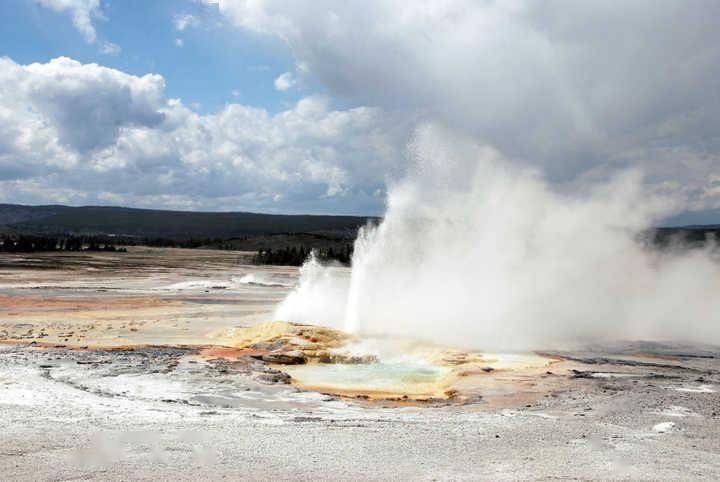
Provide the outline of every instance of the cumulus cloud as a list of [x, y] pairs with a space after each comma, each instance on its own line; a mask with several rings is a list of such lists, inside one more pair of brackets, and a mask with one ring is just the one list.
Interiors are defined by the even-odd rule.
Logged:
[[0, 83], [4, 92], [3, 98], [16, 107], [14, 114], [23, 117], [17, 110], [31, 109], [31, 118], [50, 124], [55, 130], [58, 142], [81, 154], [116, 142], [120, 129], [131, 126], [155, 127], [162, 122], [164, 115], [161, 111], [165, 103], [163, 96], [164, 82], [162, 76], [150, 74], [140, 77], [134, 76], [95, 64], [82, 64], [64, 56], [43, 64], [18, 65], [8, 58], [0, 59]]
[[103, 54], [115, 56], [120, 54], [121, 50], [120, 46], [111, 42], [104, 42], [100, 50]]
[[39, 4], [58, 12], [69, 12], [72, 16], [73, 25], [83, 36], [88, 43], [94, 43], [96, 40], [96, 32], [92, 22], [92, 17], [100, 14], [100, 0], [38, 0]]
[[720, 3], [708, 0], [694, 2], [670, 1], [603, 2], [549, 1], [478, 2], [473, 0], [418, 1], [376, 0], [338, 4], [330, 0], [269, 0], [253, 2], [238, 0], [208, 0], [242, 28], [281, 38], [292, 48], [296, 61], [342, 98], [396, 112], [422, 110], [428, 115], [499, 149], [507, 156], [541, 167], [558, 186], [583, 176], [608, 176], [618, 167], [639, 166], [648, 174], [648, 180], [668, 188], [674, 182], [690, 195], [689, 202], [696, 207], [714, 205], [719, 202], [707, 180], [720, 173], [720, 98], [715, 94], [720, 88], [720, 31], [713, 20], [720, 17]]
[[175, 28], [179, 31], [183, 31], [190, 27], [198, 25], [199, 22], [197, 18], [191, 14], [182, 14], [174, 17], [174, 21], [173, 21]]
[[292, 74], [290, 72], [286, 72], [278, 76], [274, 81], [274, 85], [277, 90], [283, 92], [288, 90], [295, 85], [296, 81]]
[[[720, 208], [720, 96], [720, 33], [713, 20], [720, 17], [720, 3], [709, 0], [694, 1], [578, 2], [568, 0], [495, 2], [464, 0], [373, 0], [337, 3], [330, 0], [203, 0], [214, 4], [238, 27], [282, 39], [295, 54], [295, 74], [286, 73], [275, 79], [275, 87], [282, 92], [307, 75], [321, 82], [331, 95], [371, 112], [377, 127], [392, 133], [381, 138], [372, 134], [367, 159], [396, 157], [387, 165], [375, 164], [372, 187], [359, 169], [350, 168], [337, 140], [337, 148], [321, 168], [301, 170], [310, 180], [304, 194], [317, 200], [315, 206], [327, 206], [327, 193], [371, 192], [382, 187], [381, 179], [402, 165], [406, 132], [418, 118], [442, 123], [500, 151], [504, 157], [540, 168], [556, 189], [571, 189], [587, 180], [611, 177], [618, 168], [637, 167], [646, 173], [646, 181], [660, 191], [685, 198], [688, 209]], [[72, 74], [50, 73], [52, 61], [26, 80], [28, 66], [17, 66], [1, 74], [4, 78], [23, 77], [3, 98], [16, 109], [0, 113], [8, 119], [27, 119], [0, 126], [15, 147], [41, 142], [63, 153], [50, 156], [55, 166], [70, 166], [120, 143], [133, 131], [175, 133], [167, 117], [178, 118], [181, 103], [169, 107], [160, 76], [137, 77], [91, 65], [79, 66]], [[78, 12], [79, 24], [92, 26], [91, 17], [98, 14], [99, 2], [89, 0], [39, 0], [57, 11]], [[285, 126], [288, 135], [317, 158], [325, 146], [307, 134], [294, 139], [295, 126]], [[31, 162], [3, 161], [6, 174], [26, 172]], [[191, 15], [178, 15], [173, 21], [178, 30], [187, 29], [198, 21]], [[337, 133], [354, 139], [367, 139], [370, 128], [356, 132]], [[109, 156], [102, 166], [133, 162]], [[278, 122], [282, 118], [260, 110], [253, 114]], [[319, 170], [328, 182], [318, 189]], [[19, 125], [32, 135], [17, 137]], [[259, 65], [248, 69], [260, 71], [270, 67]], [[260, 120], [247, 120], [249, 125], [261, 125]], [[299, 113], [299, 104], [286, 111]], [[213, 115], [222, 117], [231, 106]], [[354, 211], [367, 204], [351, 205]], [[56, 87], [53, 75], [62, 81]]]
[[305, 212], [381, 212], [383, 202], [382, 191], [387, 173], [400, 168], [401, 149], [410, 127], [385, 116], [379, 109], [363, 107], [335, 111], [325, 97], [306, 97], [287, 110], [272, 115], [267, 110], [231, 103], [215, 114], [199, 115], [178, 100], [165, 98], [163, 77], [156, 75], [133, 76], [117, 70], [60, 57], [44, 64], [20, 65], [6, 58], [0, 60], [0, 200], [7, 202], [44, 202], [103, 203], [202, 209], [245, 209]]

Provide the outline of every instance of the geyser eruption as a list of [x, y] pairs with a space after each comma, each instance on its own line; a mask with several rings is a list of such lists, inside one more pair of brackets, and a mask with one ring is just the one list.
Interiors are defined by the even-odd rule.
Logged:
[[419, 129], [410, 149], [415, 165], [408, 176], [389, 190], [387, 213], [379, 226], [362, 229], [357, 240], [349, 282], [337, 268], [322, 268], [313, 258], [303, 267], [300, 285], [279, 307], [275, 317], [311, 323], [331, 324], [356, 333], [394, 335], [488, 349], [533, 348], [599, 339], [677, 338], [720, 342], [720, 268], [710, 249], [689, 251], [659, 251], [646, 248], [639, 238], [646, 229], [678, 207], [678, 202], [646, 191], [636, 170], [623, 172], [606, 182], [585, 185], [568, 195], [554, 191], [537, 171], [504, 160], [497, 152], [453, 135], [435, 125]]
[[325, 266], [320, 263], [314, 251], [311, 254], [300, 269], [298, 287], [289, 294], [276, 310], [274, 318], [278, 320], [294, 321], [307, 320], [313, 320], [309, 323], [341, 328], [346, 308], [349, 278], [344, 274], [344, 269], [333, 266]]

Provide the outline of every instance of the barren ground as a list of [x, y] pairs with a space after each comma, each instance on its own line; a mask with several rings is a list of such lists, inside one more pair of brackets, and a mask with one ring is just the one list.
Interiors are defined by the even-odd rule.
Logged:
[[717, 347], [635, 342], [543, 354], [557, 360], [552, 366], [512, 371], [499, 370], [467, 377], [465, 389], [476, 396], [459, 404], [451, 400], [409, 404], [396, 401], [371, 401], [301, 390], [292, 385], [268, 382], [275, 374], [273, 369], [238, 349], [210, 346], [206, 334], [219, 328], [268, 321], [274, 306], [296, 281], [296, 269], [248, 266], [246, 254], [216, 251], [157, 250], [137, 248], [126, 254], [3, 255], [0, 259], [0, 338], [0, 469], [4, 479], [35, 480], [98, 479], [102, 480], [279, 479], [389, 480], [406, 479], [720, 479], [720, 351]]

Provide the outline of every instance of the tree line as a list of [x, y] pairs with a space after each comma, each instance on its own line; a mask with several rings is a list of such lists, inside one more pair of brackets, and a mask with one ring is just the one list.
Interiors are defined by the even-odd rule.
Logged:
[[[257, 264], [295, 266], [301, 266], [314, 250], [303, 246], [298, 247], [294, 246], [287, 246], [279, 249], [264, 249], [258, 250], [257, 254], [253, 257], [253, 263]], [[350, 265], [353, 251], [353, 244], [346, 244], [336, 250], [331, 247], [318, 249], [314, 249], [317, 257], [323, 261], [335, 261], [346, 265]]]
[[[126, 246], [141, 246], [187, 248], [191, 249], [195, 248], [212, 246], [216, 249], [229, 250], [237, 250], [230, 241], [217, 238], [174, 240], [158, 238], [131, 238], [90, 235], [28, 235], [10, 234], [0, 237], [0, 252], [19, 253], [46, 252], [127, 252]], [[333, 261], [346, 265], [350, 265], [353, 252], [353, 243], [345, 243], [334, 247], [330, 246], [318, 248], [313, 248], [303, 245], [290, 245], [279, 248], [262, 248], [251, 258], [254, 264], [273, 265], [301, 266], [314, 250], [318, 259], [322, 261]]]
[[72, 235], [60, 237], [29, 235], [22, 235], [14, 236], [6, 235], [0, 239], [0, 252], [13, 252], [20, 253], [61, 251], [68, 252], [126, 252], [126, 248], [118, 248], [105, 237], [93, 236], [74, 236]]
[[209, 246], [213, 244], [223, 242], [222, 238], [200, 238], [174, 239], [158, 237], [118, 237], [118, 244], [129, 246], [145, 246], [150, 247], [177, 248], [194, 249]]

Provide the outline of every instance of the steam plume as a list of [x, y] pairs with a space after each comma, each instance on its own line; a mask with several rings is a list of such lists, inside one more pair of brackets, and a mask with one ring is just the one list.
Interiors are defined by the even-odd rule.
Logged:
[[532, 348], [605, 338], [680, 338], [720, 342], [720, 266], [712, 257], [712, 247], [705, 250], [661, 252], [644, 247], [637, 238], [656, 221], [678, 208], [677, 201], [644, 190], [639, 171], [627, 171], [602, 184], [587, 185], [570, 195], [553, 191], [539, 173], [504, 160], [497, 152], [456, 136], [437, 126], [421, 127], [410, 149], [416, 163], [410, 175], [390, 189], [386, 215], [378, 227], [367, 227], [358, 234], [349, 282], [337, 268], [321, 268], [313, 258], [304, 266], [300, 286], [279, 307], [275, 317], [306, 322], [339, 325], [353, 332], [404, 336], [484, 348]]

